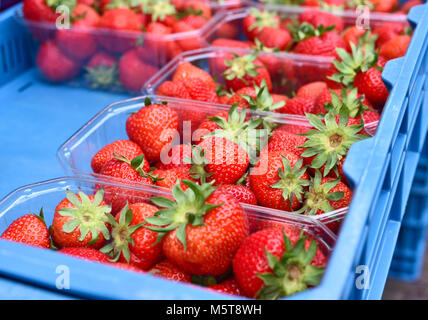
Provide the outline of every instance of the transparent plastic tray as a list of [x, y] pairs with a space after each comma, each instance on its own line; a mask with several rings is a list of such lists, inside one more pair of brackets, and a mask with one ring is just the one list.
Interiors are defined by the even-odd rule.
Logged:
[[[71, 277], [70, 282], [70, 289], [60, 292], [89, 298], [114, 299], [188, 299], [193, 295], [203, 299], [228, 298], [215, 292], [192, 285], [176, 283], [146, 274], [135, 273], [97, 263], [90, 262], [63, 255], [51, 250], [37, 248], [0, 239], [0, 274], [49, 288], [56, 289], [58, 275], [57, 266], [68, 266]], [[113, 182], [102, 177], [82, 177], [60, 178], [23, 187], [13, 192], [0, 201], [0, 235], [16, 219], [31, 212], [38, 212], [43, 206], [46, 222], [48, 226], [52, 223], [55, 207], [64, 198], [67, 189], [77, 193], [79, 189], [88, 194], [93, 194], [96, 188], [103, 187], [106, 193], [113, 188], [115, 193], [123, 196], [132, 194], [133, 202], [148, 201], [151, 196], [171, 196], [170, 192], [161, 189], [144, 186], [138, 187], [127, 186]], [[247, 206], [243, 208], [250, 219], [261, 221], [272, 221], [296, 226], [315, 239], [323, 253], [328, 257], [334, 246], [336, 238], [327, 228], [317, 221], [305, 216], [284, 213], [266, 212], [261, 211], [255, 206]]]

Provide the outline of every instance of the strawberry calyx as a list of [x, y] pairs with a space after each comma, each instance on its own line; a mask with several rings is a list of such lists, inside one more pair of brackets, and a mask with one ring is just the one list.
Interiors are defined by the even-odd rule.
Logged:
[[325, 165], [323, 175], [327, 176], [331, 170], [337, 170], [337, 162], [347, 155], [348, 151], [353, 143], [363, 140], [370, 136], [358, 134], [364, 127], [364, 122], [362, 116], [360, 124], [348, 125], [349, 115], [348, 111], [343, 108], [340, 110], [338, 122], [336, 119], [336, 115], [332, 110], [324, 116], [324, 122], [317, 116], [312, 114], [306, 113], [306, 117], [314, 128], [305, 133], [299, 135], [305, 136], [307, 139], [303, 145], [298, 147], [306, 148], [301, 157], [315, 157], [312, 161], [310, 167], [318, 169]]
[[307, 22], [299, 23], [295, 20], [294, 23], [290, 24], [287, 26], [295, 42], [300, 42], [306, 39], [313, 37], [320, 37], [324, 34], [335, 29], [335, 25], [331, 25], [327, 27], [325, 27], [322, 25], [317, 26], [316, 28], [311, 24]]
[[343, 4], [336, 5], [334, 4], [329, 4], [322, 0], [319, 0], [318, 2], [320, 6], [321, 9], [329, 11], [340, 11], [345, 9], [345, 5]]
[[57, 212], [62, 216], [72, 218], [63, 225], [62, 231], [69, 234], [79, 228], [80, 234], [79, 241], [83, 241], [89, 232], [91, 232], [92, 237], [88, 244], [92, 245], [97, 242], [99, 232], [103, 234], [104, 239], [109, 240], [110, 236], [109, 230], [106, 226], [106, 222], [109, 222], [108, 215], [111, 211], [111, 207], [107, 205], [101, 205], [104, 195], [104, 189], [100, 188], [96, 193], [92, 202], [86, 194], [80, 190], [78, 193], [80, 200], [75, 194], [69, 190], [66, 191], [66, 199], [75, 207], [73, 208], [69, 207], [61, 209]]
[[118, 80], [119, 72], [116, 63], [112, 66], [101, 65], [93, 67], [86, 67], [87, 72], [85, 76], [86, 81], [87, 81], [92, 89], [107, 89], [113, 87], [120, 86], [120, 81]]
[[343, 108], [347, 112], [348, 112], [350, 117], [355, 118], [359, 117], [364, 114], [364, 112], [369, 110], [373, 110], [372, 108], [364, 104], [364, 95], [358, 96], [358, 89], [354, 88], [348, 92], [344, 87], [341, 91], [341, 98], [337, 93], [330, 89], [331, 94], [332, 96], [332, 100], [324, 105], [324, 107], [327, 111], [331, 111], [338, 115]]
[[145, 172], [144, 168], [145, 162], [145, 157], [143, 154], [138, 156], [131, 161], [126, 157], [122, 155], [118, 155], [114, 153], [113, 154], [114, 158], [119, 161], [124, 162], [130, 165], [133, 169], [139, 173], [141, 177], [145, 178], [149, 178], [154, 182], [162, 180], [164, 179], [160, 179], [156, 177], [158, 176], [152, 174], [151, 172]]
[[192, 7], [181, 10], [176, 14], [177, 18], [181, 20], [182, 19], [188, 16], [203, 16], [203, 10], [201, 9], [197, 10]]
[[169, 1], [171, 0], [151, 0], [146, 5], [142, 7], [145, 14], [150, 14], [152, 22], [160, 21], [164, 21], [167, 16], [171, 16], [176, 14], [176, 10], [174, 5]]
[[[176, 185], [172, 188], [172, 193], [174, 200], [168, 198], [156, 197], [150, 199], [156, 205], [163, 208], [156, 212], [154, 216], [145, 218], [146, 222], [155, 227], [144, 225], [145, 228], [152, 231], [158, 232], [157, 244], [168, 233], [177, 229], [176, 235], [177, 239], [181, 242], [185, 251], [186, 247], [186, 226], [189, 224], [196, 227], [200, 226], [204, 226], [204, 215], [211, 210], [219, 207], [222, 205], [214, 205], [206, 202], [207, 198], [217, 189], [212, 186], [214, 182], [199, 185], [189, 180], [177, 181]], [[184, 192], [180, 185], [182, 183], [188, 187]]]
[[249, 103], [250, 109], [254, 110], [267, 111], [273, 111], [283, 107], [285, 105], [285, 101], [281, 101], [277, 103], [273, 104], [273, 99], [267, 88], [265, 80], [262, 80], [260, 87], [255, 84], [254, 85], [255, 92], [256, 94], [255, 98], [249, 95], [239, 95]]
[[99, 250], [113, 258], [112, 259], [111, 262], [117, 262], [122, 254], [124, 258], [129, 264], [130, 258], [130, 252], [129, 245], [134, 245], [134, 241], [131, 235], [146, 224], [145, 223], [141, 223], [134, 225], [130, 225], [133, 219], [133, 215], [132, 211], [127, 203], [122, 209], [120, 213], [119, 222], [110, 214], [107, 215], [108, 221], [112, 227], [112, 241], [104, 247]]
[[305, 192], [305, 187], [309, 186], [309, 180], [301, 180], [307, 169], [303, 165], [303, 159], [299, 158], [292, 170], [289, 160], [281, 154], [284, 169], [279, 168], [278, 173], [280, 180], [276, 183], [270, 186], [271, 188], [280, 189], [282, 190], [282, 195], [284, 199], [289, 201], [290, 208], [292, 208], [293, 200], [294, 196], [301, 204], [303, 201], [302, 196]]
[[205, 166], [209, 164], [209, 160], [205, 156], [205, 150], [203, 150], [198, 146], [192, 146], [192, 157], [183, 159], [184, 163], [192, 164], [188, 172], [193, 179], [198, 180], [203, 184], [207, 182], [207, 180], [213, 173], [209, 173], [205, 170]]
[[36, 214], [31, 214], [33, 215], [37, 218], [46, 226], [46, 224], [44, 216], [43, 208], [42, 206], [38, 215]]
[[69, 8], [69, 12], [72, 12], [74, 9], [77, 3], [77, 1], [75, 0], [45, 0], [46, 5], [55, 10], [60, 6], [65, 6]]
[[321, 184], [322, 176], [318, 169], [316, 170], [313, 178], [311, 181], [309, 189], [305, 194], [305, 205], [299, 210], [295, 213], [303, 213], [306, 215], [316, 215], [320, 211], [324, 213], [331, 212], [335, 209], [331, 206], [330, 201], [338, 201], [342, 199], [344, 195], [344, 191], [330, 192], [331, 188], [332, 189], [340, 182], [340, 178]]
[[264, 28], [264, 27], [268, 27], [279, 28], [279, 22], [276, 18], [277, 14], [275, 11], [260, 10], [255, 8], [251, 8], [250, 13], [250, 15], [254, 17], [257, 20], [249, 27], [249, 31], [251, 31], [257, 28], [260, 30]]
[[357, 8], [361, 6], [367, 7], [368, 9], [373, 10], [375, 9], [374, 4], [369, 0], [349, 0], [346, 2], [346, 6], [349, 8]]
[[248, 82], [243, 78], [247, 75], [253, 77], [257, 77], [258, 73], [257, 69], [260, 67], [253, 63], [257, 58], [259, 53], [257, 50], [252, 53], [247, 54], [243, 56], [239, 56], [238, 54], [233, 54], [233, 58], [229, 60], [225, 60], [224, 64], [228, 67], [224, 73], [224, 77], [228, 80], [239, 79], [246, 83]]
[[112, 0], [111, 2], [106, 5], [106, 9], [124, 8], [128, 8], [133, 7], [135, 3], [129, 0]]
[[372, 49], [363, 48], [363, 46], [355, 45], [354, 43], [350, 43], [351, 49], [351, 54], [345, 50], [341, 48], [336, 48], [336, 52], [337, 52], [341, 60], [333, 60], [334, 65], [338, 71], [337, 73], [327, 78], [331, 80], [339, 83], [349, 87], [353, 85], [355, 77], [359, 72], [365, 72], [371, 68], [375, 66], [378, 61], [378, 52], [374, 48]]
[[305, 290], [310, 286], [315, 286], [320, 283], [326, 267], [312, 266], [311, 263], [314, 258], [317, 251], [317, 245], [314, 239], [312, 240], [308, 249], [305, 248], [306, 237], [300, 237], [298, 241], [293, 245], [291, 241], [284, 233], [285, 252], [280, 259], [266, 250], [265, 249], [269, 267], [273, 271], [256, 275], [264, 281], [264, 285], [256, 294], [254, 297], [267, 300], [275, 300], [279, 298], [291, 295]]

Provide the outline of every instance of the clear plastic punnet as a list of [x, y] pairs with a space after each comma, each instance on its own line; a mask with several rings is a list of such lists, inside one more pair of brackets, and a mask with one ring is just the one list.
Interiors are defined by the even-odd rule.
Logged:
[[[70, 287], [57, 292], [64, 294], [70, 294], [79, 297], [97, 299], [191, 299], [195, 297], [199, 299], [236, 299], [240, 297], [223, 295], [215, 291], [193, 284], [185, 284], [164, 279], [147, 273], [124, 270], [109, 264], [87, 261], [62, 254], [50, 249], [42, 249], [6, 240], [0, 239], [0, 273], [13, 279], [55, 290], [59, 290], [58, 283], [58, 273], [65, 268], [72, 276]], [[16, 190], [0, 201], [0, 234], [4, 232], [13, 221], [26, 214], [38, 212], [42, 207], [47, 226], [51, 225], [56, 207], [65, 197], [67, 189], [77, 194], [79, 190], [88, 195], [94, 194], [100, 188], [104, 188], [104, 200], [108, 202], [107, 197], [112, 191], [116, 197], [132, 198], [133, 203], [141, 202], [150, 203], [150, 197], [171, 197], [171, 192], [147, 186], [138, 187], [120, 184], [107, 180], [102, 177], [88, 177], [82, 176], [61, 178], [26, 186]], [[334, 247], [335, 237], [327, 228], [317, 221], [309, 217], [285, 213], [265, 212], [254, 206], [245, 206], [244, 210], [251, 225], [256, 228], [251, 232], [257, 232], [257, 228], [268, 223], [279, 225], [289, 226], [300, 229], [306, 235], [315, 241], [322, 254], [328, 259]]]
[[[57, 156], [67, 175], [89, 175], [100, 178], [100, 173], [94, 173], [91, 166], [91, 160], [98, 151], [108, 144], [121, 139], [128, 139], [126, 128], [126, 122], [130, 115], [145, 106], [146, 98], [150, 98], [152, 103], [160, 103], [165, 102], [177, 112], [180, 124], [184, 123], [192, 115], [191, 127], [195, 126], [208, 116], [214, 115], [222, 111], [230, 111], [229, 106], [216, 105], [195, 101], [157, 96], [144, 96], [127, 100], [110, 105], [100, 112], [71, 137], [58, 149]], [[249, 116], [253, 118], [264, 117], [279, 127], [288, 126], [310, 128], [309, 122], [299, 117], [268, 114], [260, 111], [247, 111]], [[347, 212], [347, 207], [339, 210], [318, 215], [310, 215], [312, 219], [317, 220], [329, 227], [332, 231], [337, 232]], [[164, 150], [166, 155], [174, 145], [190, 143], [193, 141], [186, 141], [186, 125], [180, 125], [179, 135], [169, 147]], [[272, 212], [281, 215], [284, 211], [258, 206], [259, 210], [267, 213]], [[108, 178], [114, 181], [125, 182], [121, 179]], [[142, 185], [137, 182], [132, 185]]]

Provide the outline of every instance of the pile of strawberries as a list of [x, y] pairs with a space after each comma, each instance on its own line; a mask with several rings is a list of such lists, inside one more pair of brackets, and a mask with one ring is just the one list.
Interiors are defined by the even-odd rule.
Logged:
[[45, 224], [42, 208], [40, 215], [28, 214], [16, 219], [0, 237], [5, 240], [14, 241], [37, 247], [56, 250], [60, 253], [136, 272], [146, 273], [171, 280], [203, 286], [222, 293], [262, 299], [275, 299], [299, 292], [320, 283], [326, 264], [326, 256], [318, 246], [317, 241], [298, 227], [284, 222], [271, 222], [252, 216], [248, 216], [238, 201], [228, 193], [214, 187], [211, 182], [199, 185], [191, 181], [183, 181], [181, 187], [179, 182], [173, 188], [172, 197], [140, 198], [130, 205], [126, 204], [119, 212], [113, 212], [111, 206], [107, 204], [111, 199], [127, 195], [98, 187], [96, 194], [87, 195], [81, 191], [76, 194], [68, 190], [64, 199], [57, 204], [50, 229]]
[[[39, 0], [24, 0], [23, 5], [23, 13], [35, 38], [42, 42], [37, 55], [37, 64], [42, 74], [50, 81], [59, 82], [73, 79], [83, 72], [88, 86], [95, 89], [111, 89], [123, 87], [131, 91], [139, 91], [146, 80], [157, 72], [157, 68], [184, 51], [201, 48], [201, 42], [195, 35], [177, 39], [166, 38], [174, 34], [194, 31], [203, 27], [211, 18], [213, 14], [211, 8], [206, 2], [199, 0], [182, 1], [154, 0], [129, 1], [125, 0], [76, 0], [53, 1]], [[56, 9], [66, 5], [70, 11], [70, 28], [60, 28], [55, 25], [58, 21], [64, 23], [64, 19]], [[39, 22], [50, 23], [47, 25], [38, 24]]]

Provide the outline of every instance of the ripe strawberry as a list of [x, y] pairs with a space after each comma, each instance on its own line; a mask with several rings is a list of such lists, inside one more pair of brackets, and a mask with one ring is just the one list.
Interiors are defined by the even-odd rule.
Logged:
[[135, 142], [140, 146], [150, 162], [154, 162], [159, 161], [162, 150], [169, 147], [178, 132], [178, 117], [176, 111], [171, 107], [166, 104], [152, 104], [151, 100], [146, 98], [146, 106], [141, 108], [138, 112], [133, 114], [127, 119], [126, 126], [126, 131], [130, 139]]
[[389, 13], [395, 11], [399, 6], [399, 0], [369, 0], [373, 3], [374, 7], [374, 11], [378, 12], [382, 12]]
[[80, 190], [77, 195], [67, 189], [66, 198], [61, 201], [55, 209], [55, 213], [51, 228], [51, 234], [54, 245], [60, 248], [67, 247], [91, 247], [97, 249], [101, 248], [110, 238], [109, 226], [107, 214], [111, 212], [111, 207], [107, 205], [103, 199], [104, 195], [104, 190], [100, 189], [93, 195], [87, 195]]
[[155, 167], [159, 169], [164, 170], [170, 169], [178, 167], [184, 167], [189, 169], [192, 165], [185, 160], [192, 158], [192, 147], [188, 144], [179, 144], [181, 145], [176, 145], [171, 148], [168, 152], [167, 156], [161, 155], [160, 161], [156, 163]]
[[340, 17], [331, 13], [326, 12], [318, 10], [307, 10], [300, 14], [298, 18], [298, 22], [302, 23], [307, 22], [315, 28], [321, 26], [325, 28], [332, 27], [338, 32], [342, 32], [344, 28], [344, 23], [343, 18]]
[[174, 41], [169, 41], [165, 39], [165, 35], [168, 35], [172, 33], [172, 28], [169, 27], [159, 22], [152, 22], [147, 25], [144, 40], [139, 43], [136, 48], [139, 56], [141, 60], [148, 62], [153, 65], [161, 65], [162, 61], [165, 57], [165, 51], [168, 58], [172, 58], [175, 54], [175, 51], [181, 51], [178, 46]]
[[269, 152], [276, 151], [286, 151], [291, 152], [295, 154], [300, 157], [303, 152], [303, 149], [298, 147], [303, 145], [306, 140], [306, 138], [302, 136], [289, 132], [282, 130], [274, 130], [267, 146], [262, 152], [265, 152], [266, 148]]
[[60, 253], [73, 256], [81, 259], [93, 261], [103, 263], [109, 263], [111, 258], [107, 255], [103, 253], [98, 250], [92, 248], [78, 247], [66, 247], [68, 248], [63, 248], [57, 251]]
[[243, 23], [244, 32], [249, 40], [252, 41], [262, 32], [265, 27], [279, 28], [280, 23], [280, 19], [276, 12], [269, 11], [265, 10], [262, 11], [255, 8], [251, 8], [249, 14], [244, 18]]
[[147, 270], [157, 263], [163, 258], [162, 247], [162, 243], [157, 243], [158, 234], [143, 227], [145, 224], [145, 219], [149, 217], [153, 217], [158, 210], [155, 206], [142, 202], [125, 206], [115, 218], [109, 214], [109, 221], [112, 226], [112, 241], [100, 250], [113, 257], [113, 261], [119, 261], [123, 263], [127, 263], [143, 270]]
[[291, 99], [290, 99], [286, 102], [285, 106], [277, 110], [277, 112], [285, 114], [290, 114], [303, 115], [307, 113], [313, 113], [315, 105], [315, 101], [314, 98], [306, 98], [296, 97]]
[[[182, 181], [185, 180], [190, 180], [196, 182], [198, 181], [192, 178], [192, 174], [189, 172], [189, 168], [183, 167], [176, 167], [170, 169], [160, 170], [158, 169], [153, 171], [153, 175], [157, 177], [156, 185], [162, 187], [170, 189], [174, 187], [178, 180]], [[188, 187], [181, 183], [181, 187], [184, 191]]]
[[258, 204], [262, 206], [287, 211], [294, 211], [300, 208], [303, 201], [302, 197], [305, 189], [309, 184], [309, 176], [302, 167], [304, 162], [298, 156], [285, 150], [279, 151], [265, 152], [261, 154], [259, 161], [250, 173], [248, 177], [250, 186], [256, 197]]
[[125, 270], [137, 272], [143, 273], [143, 271], [142, 270], [127, 263], [124, 263], [116, 262], [114, 263], [108, 263], [108, 265], [113, 266], [117, 268], [123, 269]]
[[212, 16], [212, 12], [211, 8], [208, 4], [203, 1], [197, 0], [187, 0], [183, 2], [181, 7], [180, 8], [180, 12], [182, 16], [184, 12], [186, 15], [197, 15], [205, 18], [206, 19], [210, 19]]
[[365, 96], [372, 104], [378, 108], [382, 108], [388, 99], [389, 93], [382, 79], [382, 71], [375, 67], [371, 67], [371, 68], [364, 72], [360, 72], [355, 76], [354, 85], [358, 88], [358, 92], [365, 95]]
[[283, 51], [290, 47], [293, 41], [290, 33], [288, 30], [272, 27], [264, 27], [261, 32], [257, 35], [257, 39], [267, 48], [277, 49]]
[[212, 285], [207, 288], [211, 289], [224, 294], [239, 296], [246, 296], [245, 292], [240, 288], [235, 278], [230, 278], [218, 284]]
[[[50, 5], [44, 0], [24, 0], [23, 3], [23, 13], [25, 18], [32, 21], [43, 22], [47, 22], [54, 23], [59, 15], [59, 13], [56, 13], [56, 7], [60, 5], [64, 5], [63, 1], [54, 4], [50, 3]], [[70, 11], [74, 10], [73, 9], [73, 5], [69, 6]]]
[[[98, 27], [103, 29], [98, 38], [99, 43], [108, 51], [114, 53], [122, 53], [127, 51], [133, 47], [138, 37], [137, 31], [141, 31], [141, 24], [139, 16], [130, 9], [125, 7], [110, 8], [104, 12], [99, 21]], [[126, 31], [130, 33], [125, 37], [117, 31]]]
[[378, 37], [376, 41], [376, 47], [379, 48], [384, 44], [390, 40], [401, 34], [405, 33], [406, 29], [406, 24], [398, 22], [388, 22], [375, 27], [374, 26], [373, 33], [377, 35]]
[[280, 126], [275, 130], [278, 131], [285, 131], [289, 133], [297, 134], [301, 134], [306, 132], [310, 130], [311, 128], [311, 126], [303, 123], [299, 124], [294, 123], [290, 122], [291, 123], [286, 123]]
[[80, 64], [66, 56], [58, 47], [54, 40], [48, 40], [41, 45], [36, 59], [38, 68], [43, 75], [49, 80], [53, 82], [60, 82], [72, 79], [78, 75], [80, 71]]
[[89, 85], [93, 89], [108, 89], [120, 85], [118, 78], [119, 77], [116, 59], [115, 57], [107, 53], [101, 51], [94, 54], [86, 65], [85, 69], [87, 73], [85, 74], [85, 78]]
[[169, 261], [167, 260], [163, 260], [165, 261], [160, 262], [151, 268], [149, 271], [150, 274], [178, 282], [191, 283], [192, 279], [191, 275], [186, 272], [185, 272], [177, 267]]
[[114, 154], [119, 155], [125, 157], [129, 159], [133, 159], [140, 155], [144, 154], [143, 153], [142, 149], [135, 143], [129, 140], [118, 140], [106, 145], [95, 154], [91, 161], [91, 168], [95, 173], [99, 173], [102, 168], [108, 160], [114, 159]]
[[296, 97], [305, 98], [311, 98], [316, 99], [326, 88], [327, 90], [327, 86], [326, 82], [320, 81], [315, 81], [317, 82], [312, 82], [300, 87], [296, 94]]
[[163, 239], [163, 252], [170, 261], [184, 271], [196, 275], [210, 275], [214, 276], [223, 274], [230, 268], [233, 257], [244, 239], [248, 236], [248, 221], [245, 213], [239, 203], [233, 196], [220, 192], [215, 191], [211, 184], [204, 184], [200, 186], [190, 181], [182, 181], [189, 188], [184, 192], [180, 187], [180, 180], [173, 189], [174, 200], [163, 198], [152, 198], [152, 202], [164, 209], [158, 212], [156, 216], [151, 218], [146, 218], [146, 222], [159, 227], [145, 227], [151, 230], [159, 232], [159, 237]]
[[[197, 34], [196, 34], [191, 37], [184, 37], [186, 38], [176, 40], [176, 42], [183, 51], [187, 51], [199, 49], [203, 47], [204, 46], [204, 42], [202, 38]], [[175, 23], [174, 24], [172, 28], [174, 34], [175, 33], [186, 33], [198, 30], [193, 27], [184, 21], [182, 20]]]
[[[253, 87], [244, 87], [240, 89], [229, 98], [227, 104], [231, 105], [238, 104], [238, 108], [250, 108], [249, 104], [250, 103], [246, 100], [251, 98], [255, 100], [257, 95], [256, 93], [256, 89]], [[249, 97], [246, 99], [245, 96]]]
[[29, 245], [47, 249], [50, 248], [50, 241], [49, 232], [46, 226], [44, 219], [43, 212], [42, 208], [39, 215], [29, 214], [23, 216], [13, 221], [0, 237], [2, 239], [17, 242], [23, 243]]
[[197, 78], [201, 80], [207, 87], [213, 90], [216, 90], [216, 84], [214, 80], [210, 74], [204, 70], [193, 65], [189, 62], [183, 60], [178, 66], [173, 76], [172, 82], [181, 82], [179, 81], [185, 82], [192, 78]]
[[145, 82], [151, 77], [158, 71], [156, 67], [147, 64], [141, 60], [139, 58], [135, 49], [133, 49], [123, 54], [119, 61], [119, 79], [123, 86], [127, 89], [134, 92], [140, 92]]
[[305, 290], [309, 287], [315, 286], [320, 283], [324, 270], [324, 266], [318, 266], [314, 265], [314, 258], [319, 250], [315, 241], [312, 240], [306, 250], [306, 238], [304, 237], [293, 243], [283, 231], [276, 228], [262, 230], [246, 238], [233, 259], [233, 268], [236, 279], [241, 288], [245, 291], [248, 296], [257, 298], [273, 300]]
[[[121, 179], [120, 183], [133, 186], [137, 186], [142, 184], [151, 185], [153, 184], [154, 177], [149, 173], [150, 167], [148, 162], [142, 154], [131, 161], [124, 157], [116, 156], [116, 158], [107, 161], [99, 173], [106, 176], [114, 178], [114, 180]], [[105, 194], [104, 198], [106, 202], [112, 206], [112, 214], [114, 215], [120, 211], [124, 207], [127, 202], [130, 203], [140, 202], [145, 198], [147, 198], [147, 194], [142, 191], [136, 191], [126, 190], [118, 186], [106, 185], [105, 188]]]
[[272, 82], [268, 71], [261, 61], [257, 60], [258, 52], [256, 52], [242, 56], [236, 55], [231, 60], [227, 60], [223, 63], [229, 68], [224, 73], [225, 82], [227, 87], [232, 90], [237, 91], [242, 88], [255, 85], [260, 86], [264, 79], [269, 92], [272, 90]]
[[171, 4], [169, 0], [159, 0], [155, 1], [146, 1], [142, 3], [142, 9], [143, 13], [148, 15], [148, 19], [152, 22], [159, 22], [169, 26], [174, 23], [175, 19], [176, 12], [175, 5]]
[[173, 81], [164, 81], [158, 88], [157, 95], [163, 96], [174, 97], [184, 99], [191, 99], [190, 93], [188, 91], [183, 81], [171, 82]]
[[211, 44], [212, 47], [216, 47], [233, 48], [248, 50], [250, 49], [250, 45], [249, 43], [237, 40], [224, 38], [216, 38]]
[[96, 52], [97, 48], [97, 42], [92, 32], [92, 28], [96, 27], [99, 22], [100, 17], [96, 11], [89, 6], [82, 4], [77, 4], [72, 13], [72, 29], [60, 29], [56, 31], [56, 40], [59, 47], [69, 56], [80, 61], [88, 58]]
[[224, 192], [229, 194], [235, 197], [240, 203], [244, 203], [248, 204], [257, 205], [257, 201], [255, 196], [253, 192], [248, 188], [244, 186], [238, 185], [230, 185], [224, 184], [226, 185], [223, 185], [218, 188], [218, 192]]
[[404, 56], [406, 52], [411, 40], [411, 36], [407, 35], [400, 35], [388, 41], [380, 47], [380, 49], [379, 54], [388, 60], [394, 59], [397, 58]]
[[182, 84], [186, 89], [192, 100], [202, 101], [207, 102], [218, 104], [219, 103], [219, 99], [217, 95], [217, 91], [211, 87], [207, 87], [206, 82], [199, 78], [189, 78], [180, 82], [183, 83]]

